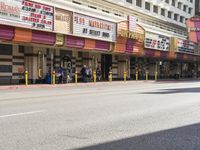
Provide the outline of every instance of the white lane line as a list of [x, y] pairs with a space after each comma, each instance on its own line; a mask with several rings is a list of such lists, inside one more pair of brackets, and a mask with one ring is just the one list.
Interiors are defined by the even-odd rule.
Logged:
[[40, 110], [36, 111], [26, 112], [13, 114], [5, 115], [0, 116], [0, 118], [12, 117], [17, 116], [29, 115], [33, 114], [40, 113], [44, 112], [44, 110]]

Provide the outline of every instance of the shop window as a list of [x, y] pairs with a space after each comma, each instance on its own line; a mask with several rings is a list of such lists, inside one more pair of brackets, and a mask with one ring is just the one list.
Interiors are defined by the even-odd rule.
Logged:
[[25, 47], [20, 45], [19, 48], [19, 53], [24, 53], [25, 49]]
[[155, 6], [153, 6], [153, 11], [154, 13], [158, 13], [158, 6], [153, 5]]
[[149, 2], [145, 2], [145, 9], [150, 11], [150, 3]]
[[141, 7], [142, 7], [142, 0], [136, 0], [136, 6]]
[[2, 44], [0, 44], [0, 55], [12, 55], [12, 45]]
[[0, 72], [8, 73], [12, 73], [12, 65], [0, 65]]

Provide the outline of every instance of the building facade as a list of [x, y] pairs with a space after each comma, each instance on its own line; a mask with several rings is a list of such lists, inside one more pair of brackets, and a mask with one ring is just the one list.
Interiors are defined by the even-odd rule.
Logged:
[[24, 84], [24, 73], [26, 69], [29, 73], [29, 83], [44, 83], [46, 76], [54, 71], [58, 72], [60, 66], [64, 69], [65, 74], [64, 83], [69, 72], [73, 78], [75, 73], [78, 72], [79, 79], [81, 79], [81, 68], [86, 65], [94, 71], [99, 67], [101, 68], [102, 80], [108, 80], [109, 73], [112, 69], [113, 80], [122, 80], [124, 76], [124, 72], [127, 72], [128, 79], [135, 80], [138, 73], [138, 80], [143, 80], [148, 75], [149, 79], [154, 79], [156, 74], [161, 78], [173, 78], [177, 74], [184, 78], [193, 77], [197, 77], [199, 69], [200, 54], [199, 43], [190, 42], [188, 39], [185, 20], [193, 16], [195, 12], [194, 7], [194, 1], [162, 0], [151, 1], [149, 0], [120, 0], [116, 1], [98, 0], [94, 1], [90, 0], [14, 0], [0, 1], [0, 84]]

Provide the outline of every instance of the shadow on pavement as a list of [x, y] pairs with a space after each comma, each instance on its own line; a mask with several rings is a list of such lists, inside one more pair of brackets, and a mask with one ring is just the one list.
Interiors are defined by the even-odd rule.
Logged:
[[139, 94], [168, 94], [183, 93], [200, 93], [200, 87], [198, 88], [186, 88], [172, 89], [161, 89], [160, 91], [156, 92], [145, 92]]
[[192, 125], [186, 126], [178, 128], [171, 129], [144, 135], [128, 138], [101, 144], [77, 149], [78, 150], [200, 150], [200, 124], [194, 124]]

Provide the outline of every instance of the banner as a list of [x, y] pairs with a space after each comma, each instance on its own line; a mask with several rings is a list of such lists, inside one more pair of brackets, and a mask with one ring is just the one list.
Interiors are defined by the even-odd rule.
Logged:
[[165, 36], [152, 33], [148, 32], [146, 32], [145, 37], [145, 48], [156, 49], [156, 50], [169, 51], [170, 42], [170, 38]]
[[72, 33], [71, 28], [72, 16], [72, 12], [71, 12], [64, 10], [56, 8], [55, 11], [54, 27], [54, 31], [58, 33], [67, 34]]
[[106, 21], [92, 17], [87, 16], [76, 13], [74, 13], [73, 18], [73, 34], [77, 36], [81, 36], [84, 37], [89, 38], [106, 41], [115, 42], [116, 40], [116, 24], [108, 21]]
[[200, 43], [200, 17], [193, 17], [189, 19], [186, 21], [186, 23], [188, 30], [189, 36], [189, 40], [195, 43]]

